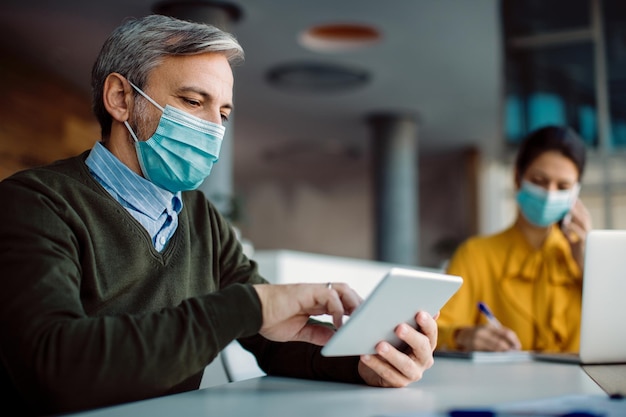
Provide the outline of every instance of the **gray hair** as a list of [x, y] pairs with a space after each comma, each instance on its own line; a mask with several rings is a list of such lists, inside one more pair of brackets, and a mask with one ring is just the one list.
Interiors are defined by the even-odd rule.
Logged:
[[93, 110], [101, 126], [102, 139], [104, 140], [110, 135], [112, 118], [105, 108], [103, 101], [103, 88], [106, 77], [113, 72], [119, 73], [131, 81], [140, 88], [143, 88], [150, 72], [161, 63], [165, 56], [192, 55], [210, 52], [218, 52], [224, 54], [231, 66], [244, 60], [244, 51], [233, 35], [207, 24], [194, 23], [162, 15], [150, 15], [142, 18], [128, 20], [114, 30], [105, 42], [93, 67], [91, 84], [92, 90]]

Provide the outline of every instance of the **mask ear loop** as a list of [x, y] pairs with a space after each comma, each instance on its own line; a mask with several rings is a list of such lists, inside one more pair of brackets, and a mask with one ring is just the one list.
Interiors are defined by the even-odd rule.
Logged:
[[[152, 104], [156, 107], [163, 112], [164, 112], [164, 108], [162, 107], [155, 101], [139, 88], [129, 80], [127, 80], [132, 87], [140, 94]], [[135, 142], [139, 142], [139, 140], [127, 121], [124, 121], [125, 126], [126, 126]]]
[[123, 122], [130, 133], [135, 142], [139, 142], [139, 141], [136, 135], [133, 130], [130, 126], [128, 122], [129, 121], [125, 121]]
[[128, 81], [133, 88], [139, 93], [156, 107], [163, 112], [164, 112], [164, 108], [161, 106], [144, 92], [135, 85], [132, 82]]

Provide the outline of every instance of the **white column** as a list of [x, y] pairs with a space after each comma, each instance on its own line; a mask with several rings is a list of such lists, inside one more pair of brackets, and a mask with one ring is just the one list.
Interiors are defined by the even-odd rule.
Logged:
[[415, 116], [402, 114], [377, 114], [371, 116], [368, 120], [373, 130], [373, 142], [372, 151], [374, 178], [376, 259], [380, 261], [409, 265], [419, 265], [418, 230], [419, 223], [418, 186], [417, 120]]

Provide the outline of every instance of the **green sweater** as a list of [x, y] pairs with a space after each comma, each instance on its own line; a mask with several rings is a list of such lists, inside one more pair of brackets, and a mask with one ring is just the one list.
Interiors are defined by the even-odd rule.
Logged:
[[159, 396], [198, 388], [204, 368], [235, 338], [254, 354], [262, 369], [269, 374], [362, 383], [357, 371], [357, 358], [323, 358], [319, 347], [304, 343], [272, 343], [257, 334], [262, 322], [260, 300], [251, 284], [266, 282], [257, 271], [256, 264], [246, 258], [230, 226], [200, 192], [184, 192], [178, 228], [163, 252], [156, 251], [146, 230], [93, 179], [84, 163], [85, 154], [44, 167], [21, 172], [0, 182], [0, 336], [0, 390], [4, 406], [36, 415], [80, 410]]

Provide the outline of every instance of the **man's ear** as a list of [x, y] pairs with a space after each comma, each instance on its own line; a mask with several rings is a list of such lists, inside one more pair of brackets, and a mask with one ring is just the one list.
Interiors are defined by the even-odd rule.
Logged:
[[125, 77], [118, 73], [110, 73], [105, 80], [103, 90], [103, 100], [105, 108], [114, 120], [121, 123], [128, 120], [130, 115], [130, 110], [132, 109], [133, 97], [132, 87]]

